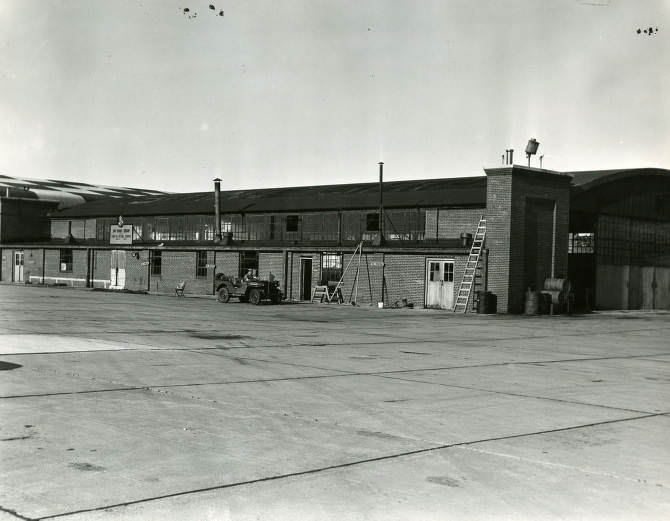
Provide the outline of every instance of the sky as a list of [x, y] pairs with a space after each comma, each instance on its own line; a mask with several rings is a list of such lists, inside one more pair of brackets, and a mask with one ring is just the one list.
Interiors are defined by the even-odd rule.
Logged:
[[[615, 168], [650, 167], [670, 168], [670, 0], [137, 0], [0, 0], [0, 174], [184, 192], [211, 190], [213, 177], [221, 177], [223, 189], [234, 189], [377, 181], [379, 161], [384, 161], [385, 181], [481, 175], [484, 167], [499, 166], [506, 149], [514, 147], [516, 164], [527, 164], [523, 152], [529, 137], [537, 138], [544, 168], [564, 171]], [[652, 35], [636, 31], [653, 27]]]

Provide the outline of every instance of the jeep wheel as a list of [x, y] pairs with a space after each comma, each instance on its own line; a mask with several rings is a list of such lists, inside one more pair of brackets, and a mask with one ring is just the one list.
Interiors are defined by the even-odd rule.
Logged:
[[226, 303], [230, 300], [230, 295], [228, 289], [224, 286], [219, 289], [218, 294], [217, 300], [222, 303]]
[[249, 302], [254, 305], [259, 305], [261, 300], [261, 295], [259, 290], [257, 289], [252, 289], [249, 294]]

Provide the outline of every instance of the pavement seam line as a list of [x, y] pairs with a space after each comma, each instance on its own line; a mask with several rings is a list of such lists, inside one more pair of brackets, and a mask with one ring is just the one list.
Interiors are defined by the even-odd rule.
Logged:
[[566, 470], [572, 470], [586, 474], [623, 480], [635, 483], [639, 483], [645, 485], [651, 485], [663, 488], [669, 488], [662, 483], [652, 482], [638, 478], [629, 477], [617, 474], [577, 467], [573, 465], [569, 465], [518, 456], [512, 454], [508, 454], [480, 449], [466, 446], [467, 447], [456, 447], [457, 449], [480, 453], [481, 454], [503, 458], [512, 459], [518, 461], [534, 464], [551, 468], [556, 468]]
[[429, 382], [415, 379], [394, 377], [394, 376], [379, 375], [380, 378], [385, 378], [403, 381], [421, 383], [431, 385], [435, 385], [460, 389], [469, 390], [502, 395], [544, 400], [560, 403], [578, 405], [615, 410], [640, 414], [656, 414], [652, 411], [648, 411], [633, 409], [610, 406], [555, 398], [517, 393], [487, 389], [475, 387], [437, 382]]
[[[481, 364], [457, 366], [449, 366], [434, 368], [426, 368], [368, 372], [348, 372], [340, 369], [326, 368], [294, 363], [239, 356], [235, 357], [224, 354], [211, 356], [232, 360], [241, 359], [266, 363], [273, 363], [320, 370], [337, 372], [342, 374], [292, 377], [272, 379], [261, 379], [224, 382], [195, 383], [164, 385], [155, 385], [94, 390], [22, 395], [14, 395], [0, 396], [0, 399], [42, 397], [123, 391], [148, 390], [152, 388], [162, 388], [210, 385], [222, 385], [279, 381], [287, 381], [307, 379], [328, 378], [350, 376], [376, 376], [383, 377], [387, 375], [417, 372], [444, 371], [450, 370], [515, 365], [525, 365], [593, 361], [645, 358], [649, 355], [640, 355], [605, 357], [516, 362], [501, 362], [490, 364]], [[187, 350], [199, 354], [210, 354], [202, 352], [202, 348], [194, 350]], [[633, 412], [645, 412], [643, 411], [629, 410]]]
[[573, 426], [512, 435], [488, 438], [477, 440], [447, 444], [382, 456], [306, 470], [254, 479], [233, 483], [218, 485], [146, 498], [120, 503], [44, 516], [32, 521], [40, 521], [107, 509], [125, 507], [148, 502], [201, 493], [289, 478], [315, 474], [328, 471], [352, 467], [370, 463], [395, 459], [447, 449], [465, 447], [495, 441], [500, 441], [587, 428], [666, 415], [670, 414], [670, 411], [665, 413], [649, 414], [632, 417], [590, 423]]
[[26, 521], [38, 521], [33, 518], [31, 518], [24, 516], [20, 514], [16, 511], [12, 509], [7, 508], [0, 506], [0, 511], [13, 516], [19, 519]]

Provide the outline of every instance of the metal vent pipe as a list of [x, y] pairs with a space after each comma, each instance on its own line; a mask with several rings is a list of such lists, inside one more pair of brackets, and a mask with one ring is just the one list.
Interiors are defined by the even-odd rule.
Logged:
[[379, 236], [382, 241], [384, 238], [384, 221], [383, 198], [383, 162], [379, 162], [379, 224]]
[[215, 241], [219, 242], [222, 238], [221, 227], [221, 179], [217, 178], [214, 181], [214, 221]]

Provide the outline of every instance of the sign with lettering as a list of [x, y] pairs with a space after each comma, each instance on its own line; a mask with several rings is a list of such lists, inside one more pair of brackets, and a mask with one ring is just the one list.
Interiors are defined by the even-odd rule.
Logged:
[[132, 225], [110, 225], [110, 244], [132, 244]]

